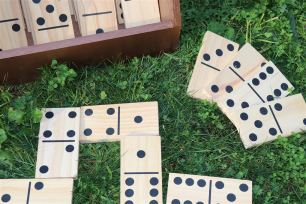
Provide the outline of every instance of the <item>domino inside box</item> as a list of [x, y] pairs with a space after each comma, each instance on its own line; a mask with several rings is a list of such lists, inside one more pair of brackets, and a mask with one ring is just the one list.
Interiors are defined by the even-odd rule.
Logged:
[[[150, 55], [156, 55], [162, 52], [166, 52], [173, 51], [178, 45], [181, 27], [180, 6], [179, 0], [158, 0], [159, 18], [161, 19], [157, 22], [152, 21], [142, 25], [134, 22], [122, 24], [119, 23], [121, 14], [117, 12], [118, 22], [118, 27], [108, 32], [100, 29], [95, 29], [94, 33], [90, 33], [87, 26], [82, 26], [80, 18], [92, 13], [91, 9], [86, 13], [87, 6], [80, 6], [80, 10], [86, 8], [82, 15], [76, 11], [75, 4], [73, 10], [71, 19], [73, 26], [73, 38], [49, 42], [43, 42], [45, 38], [27, 31], [35, 31], [36, 24], [41, 24], [45, 26], [43, 29], [49, 29], [48, 24], [48, 19], [41, 19], [32, 8], [22, 9], [25, 16], [27, 12], [36, 14], [32, 18], [33, 24], [29, 25], [30, 20], [25, 18], [25, 27], [27, 27], [26, 38], [26, 42], [27, 46], [19, 48], [4, 50], [0, 51], [0, 76], [1, 84], [10, 84], [28, 82], [34, 79], [40, 74], [38, 68], [49, 64], [53, 58], [63, 62], [72, 62], [80, 64], [96, 62], [100, 62], [104, 60], [113, 60], [124, 59], [137, 56]], [[52, 12], [54, 8], [44, 5], [40, 6], [47, 11], [46, 13]], [[25, 1], [29, 4], [34, 2], [41, 2], [39, 0], [21, 0], [21, 4]], [[125, 18], [134, 18], [134, 11], [132, 16]], [[66, 19], [63, 17], [58, 19], [61, 21]], [[10, 13], [7, 10], [4, 14]], [[12, 26], [12, 30], [17, 28]], [[85, 35], [86, 31], [88, 35]]]

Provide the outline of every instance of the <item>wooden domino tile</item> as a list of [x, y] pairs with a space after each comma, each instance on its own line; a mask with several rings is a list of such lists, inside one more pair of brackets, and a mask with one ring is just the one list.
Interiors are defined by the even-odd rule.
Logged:
[[239, 86], [245, 81], [250, 79], [253, 75], [259, 71], [262, 65], [263, 65], [267, 62], [265, 58], [254, 48], [249, 44], [247, 43], [239, 50], [237, 54], [234, 58], [219, 74], [214, 80], [205, 90], [211, 95], [213, 100], [216, 101], [218, 97], [220, 97], [227, 92], [231, 92], [234, 88]]
[[37, 157], [36, 172], [35, 178], [76, 178], [78, 170], [79, 144], [79, 135], [80, 113], [80, 108], [55, 108], [53, 109], [46, 109], [40, 124], [39, 139]]
[[139, 0], [121, 0], [122, 7], [124, 16], [125, 27], [128, 28], [144, 25], [156, 23], [160, 22], [160, 14], [158, 0], [145, 0], [147, 1]]
[[131, 203], [135, 204], [152, 203], [162, 203], [162, 181], [161, 158], [161, 140], [160, 136], [129, 136], [122, 138], [121, 143], [121, 189], [120, 203]]
[[44, 203], [61, 204], [72, 204], [73, 179], [2, 179], [0, 182], [0, 203], [6, 204], [40, 204]]
[[25, 27], [22, 14], [21, 6], [19, 0], [1, 0], [0, 3], [0, 51], [23, 47], [27, 46], [27, 42], [25, 30]]
[[118, 22], [118, 24], [124, 24], [124, 16], [122, 8], [121, 0], [115, 0], [116, 6], [116, 10]]
[[296, 95], [290, 96], [263, 104], [258, 105], [245, 109], [238, 111], [232, 111], [228, 116], [237, 128], [245, 148], [248, 148], [262, 144], [269, 141], [276, 140], [278, 135], [285, 136], [289, 136], [294, 133], [300, 132], [306, 130], [306, 105], [302, 94], [298, 94]]
[[117, 104], [107, 105], [91, 106], [81, 107], [80, 141], [86, 143], [90, 143], [108, 141], [119, 141], [123, 136], [136, 135], [159, 135], [159, 127], [158, 104], [157, 102], [146, 102], [142, 103]]
[[232, 111], [250, 107], [258, 104], [267, 102], [276, 99], [286, 97], [294, 88], [292, 84], [288, 80], [272, 62], [269, 62], [263, 66], [251, 79], [244, 82], [238, 87], [231, 91], [233, 92], [225, 93], [222, 97], [217, 100], [219, 106], [222, 110], [226, 115], [230, 111]]
[[64, 0], [60, 1], [56, 0], [43, 0], [45, 1], [37, 0], [26, 1], [30, 15], [29, 20], [31, 24], [32, 29], [32, 33], [34, 40], [35, 44], [39, 44], [62, 40], [66, 39], [70, 39], [75, 37], [72, 23], [70, 9], [68, 0]]
[[75, 0], [76, 11], [78, 14], [78, 20], [82, 36], [102, 33], [111, 31], [118, 30], [118, 25], [117, 20], [116, 9], [114, 0]]
[[241, 204], [252, 204], [252, 182], [247, 180], [243, 180], [223, 178], [203, 176], [170, 173], [168, 183], [167, 204], [222, 204], [226, 203]]
[[236, 56], [240, 45], [220, 36], [209, 31], [208, 30], [205, 34], [203, 41], [203, 44], [199, 52], [189, 84], [187, 92], [190, 96], [195, 98], [202, 99], [211, 99], [210, 95], [206, 92], [206, 88], [210, 85], [224, 67], [228, 63]]

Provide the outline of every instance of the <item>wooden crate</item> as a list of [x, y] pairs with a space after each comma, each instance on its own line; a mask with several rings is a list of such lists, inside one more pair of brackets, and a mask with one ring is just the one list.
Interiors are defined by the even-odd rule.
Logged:
[[156, 55], [162, 52], [167, 52], [175, 50], [179, 41], [181, 27], [180, 4], [179, 0], [159, 0], [161, 18], [161, 22], [153, 24], [126, 29], [121, 28], [117, 31], [89, 36], [80, 37], [77, 24], [74, 20], [76, 38], [55, 42], [38, 45], [34, 45], [30, 34], [28, 34], [29, 47], [15, 49], [0, 52], [0, 84], [12, 84], [28, 82], [39, 76], [39, 71], [37, 68], [50, 64], [52, 59], [56, 59], [62, 62], [73, 62], [81, 64], [96, 62], [100, 62], [104, 60], [115, 60], [128, 58], [137, 56], [150, 55]]

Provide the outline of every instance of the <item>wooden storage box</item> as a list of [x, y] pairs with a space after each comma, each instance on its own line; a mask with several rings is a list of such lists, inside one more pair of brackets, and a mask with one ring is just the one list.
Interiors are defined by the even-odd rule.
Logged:
[[37, 68], [50, 64], [52, 59], [56, 59], [63, 62], [87, 63], [96, 62], [100, 62], [104, 60], [115, 60], [128, 58], [136, 56], [149, 55], [155, 55], [163, 52], [172, 51], [177, 47], [179, 40], [181, 27], [180, 4], [179, 0], [159, 0], [161, 22], [153, 24], [126, 29], [122, 28], [116, 31], [89, 36], [81, 37], [77, 29], [75, 29], [76, 38], [55, 42], [38, 45], [33, 45], [30, 34], [29, 37], [30, 46], [11, 50], [4, 51], [0, 52], [0, 84], [11, 84], [29, 82], [39, 75], [39, 71]]

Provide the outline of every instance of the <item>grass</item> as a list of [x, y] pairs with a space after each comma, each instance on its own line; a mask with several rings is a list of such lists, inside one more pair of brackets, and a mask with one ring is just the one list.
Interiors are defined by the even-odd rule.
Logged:
[[[179, 49], [175, 52], [154, 57], [135, 58], [128, 61], [109, 65], [99, 64], [82, 67], [71, 65], [76, 71], [62, 64], [54, 64], [43, 69], [42, 77], [36, 81], [26, 85], [0, 87], [0, 178], [28, 178], [34, 176], [40, 112], [41, 107], [60, 107], [147, 101], [158, 100], [160, 110], [160, 132], [162, 139], [164, 194], [166, 196], [168, 173], [173, 172], [249, 179], [253, 181], [253, 199], [255, 204], [282, 203], [298, 204], [305, 203], [305, 165], [305, 133], [297, 134], [292, 137], [278, 140], [249, 150], [245, 150], [234, 127], [214, 104], [189, 98], [185, 93], [197, 54], [205, 31], [209, 29], [240, 43], [250, 42], [268, 59], [272, 60], [290, 80], [296, 88], [294, 93], [305, 93], [306, 88], [305, 47], [305, 2], [292, 0], [262, 1], [245, 1], [181, 0], [183, 23], [183, 30]], [[119, 203], [119, 144], [115, 143], [81, 145], [80, 156], [79, 177], [75, 184], [74, 203], [102, 203], [110, 204]]]

